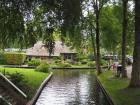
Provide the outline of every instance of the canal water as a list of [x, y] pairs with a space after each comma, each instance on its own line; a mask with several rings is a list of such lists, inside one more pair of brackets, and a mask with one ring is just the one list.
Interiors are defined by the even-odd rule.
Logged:
[[[50, 81], [43, 90], [41, 94], [36, 103], [36, 105], [97, 105], [95, 104], [96, 100], [95, 96], [96, 91], [95, 86], [95, 79], [94, 70], [55, 70], [52, 78]], [[99, 105], [109, 105], [107, 104], [99, 103], [101, 104]], [[102, 99], [104, 98], [102, 97], [101, 97]]]

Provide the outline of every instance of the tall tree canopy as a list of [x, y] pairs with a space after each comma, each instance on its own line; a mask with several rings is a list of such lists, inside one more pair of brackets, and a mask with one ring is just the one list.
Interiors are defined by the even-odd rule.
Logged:
[[[53, 37], [49, 37], [54, 33], [51, 31], [54, 31], [59, 28], [59, 29], [63, 35], [64, 36], [68, 36], [72, 41], [71, 37], [75, 37], [75, 33], [80, 32], [76, 30], [80, 29], [78, 27], [81, 14], [81, 5], [82, 1], [80, 0], [68, 0], [70, 1], [64, 0], [1, 0], [0, 3], [0, 18], [1, 16], [0, 23], [2, 24], [0, 28], [1, 38], [1, 47], [3, 48], [8, 44], [16, 39], [17, 40], [21, 40], [25, 39], [23, 43], [26, 43], [26, 47], [31, 45], [35, 43], [37, 37], [38, 38], [43, 38], [46, 44], [51, 45], [51, 43], [55, 43]], [[51, 41], [48, 41], [48, 38], [50, 38]], [[62, 39], [64, 39], [63, 36]], [[48, 50], [51, 51], [51, 49]], [[41, 33], [46, 33], [44, 34]]]

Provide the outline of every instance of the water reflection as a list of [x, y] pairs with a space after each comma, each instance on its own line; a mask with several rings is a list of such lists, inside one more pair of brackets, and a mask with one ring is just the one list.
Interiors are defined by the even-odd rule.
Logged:
[[95, 79], [94, 74], [92, 70], [70, 70], [66, 71], [60, 70], [56, 70], [58, 71], [54, 71], [54, 74], [51, 80], [43, 90], [36, 104], [37, 105], [95, 105], [94, 98], [94, 92], [95, 88], [94, 83], [95, 85]]

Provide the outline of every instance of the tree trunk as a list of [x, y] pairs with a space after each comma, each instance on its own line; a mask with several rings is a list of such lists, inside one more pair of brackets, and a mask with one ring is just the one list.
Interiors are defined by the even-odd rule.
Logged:
[[128, 0], [123, 0], [123, 26], [122, 39], [122, 77], [125, 78], [127, 77], [126, 62], [126, 39], [127, 33], [128, 23], [128, 19], [127, 8]]
[[[97, 49], [96, 55], [97, 53], [96, 58], [96, 64], [97, 74], [100, 75], [102, 73], [100, 65], [100, 35], [99, 22], [99, 13], [96, 13], [96, 48], [97, 46], [96, 51]], [[97, 12], [97, 11], [96, 10], [96, 12]]]
[[91, 35], [90, 33], [91, 37], [91, 38], [93, 50], [95, 62], [96, 62], [96, 50], [95, 39], [94, 38], [92, 28], [93, 30], [92, 25], [90, 25], [90, 29]]
[[130, 83], [130, 87], [140, 87], [140, 0], [135, 0], [135, 43], [133, 57], [134, 60], [132, 70], [131, 79]]
[[96, 46], [94, 40], [95, 42], [94, 38], [93, 40], [92, 44], [93, 42], [93, 46], [94, 58], [96, 64], [96, 55], [97, 57], [96, 52]]
[[[91, 21], [89, 21], [90, 27], [90, 33], [91, 39], [93, 50], [95, 62], [96, 64], [96, 48], [95, 39], [93, 35], [93, 27], [95, 30], [94, 26], [93, 26]], [[89, 9], [88, 11], [88, 16], [89, 14]]]

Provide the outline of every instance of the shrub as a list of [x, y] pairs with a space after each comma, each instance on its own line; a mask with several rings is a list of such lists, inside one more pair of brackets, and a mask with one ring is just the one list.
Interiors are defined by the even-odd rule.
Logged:
[[95, 60], [95, 58], [93, 54], [89, 54], [88, 57], [89, 60], [91, 61]]
[[87, 64], [87, 60], [85, 59], [84, 58], [81, 62], [81, 64]]
[[58, 59], [53, 62], [57, 63], [61, 63], [61, 60]]
[[75, 61], [71, 59], [69, 59], [65, 61], [67, 62], [65, 63], [74, 64], [75, 64]]
[[100, 63], [101, 63], [101, 66], [107, 66], [107, 61], [106, 61], [102, 59]]
[[34, 59], [30, 61], [28, 61], [28, 66], [35, 66], [36, 67], [40, 65], [40, 60]]
[[77, 62], [77, 65], [81, 65], [81, 62]]
[[20, 73], [16, 72], [12, 74], [7, 73], [8, 77], [10, 80], [12, 82], [17, 86], [21, 88], [22, 86], [23, 88], [26, 82], [24, 79], [24, 75]]
[[61, 59], [60, 55], [59, 57], [53, 57], [54, 60], [61, 60]]
[[64, 68], [71, 67], [71, 64], [67, 63], [62, 63], [60, 64], [59, 65], [59, 66]]
[[75, 56], [77, 56], [76, 59], [77, 57], [77, 61], [82, 61], [83, 59], [87, 59], [87, 56], [86, 55], [82, 53], [79, 53]]
[[88, 66], [91, 67], [95, 67], [96, 66], [95, 62], [91, 61], [93, 62], [88, 62]]
[[70, 59], [66, 59], [65, 62], [71, 64], [72, 64], [72, 60]]
[[47, 72], [45, 73], [49, 72], [49, 68], [50, 68], [49, 64], [46, 62], [42, 62], [36, 69], [36, 71], [43, 72]]
[[21, 53], [4, 53], [4, 56], [7, 64], [18, 65], [20, 65], [24, 63], [26, 56], [25, 54]]

